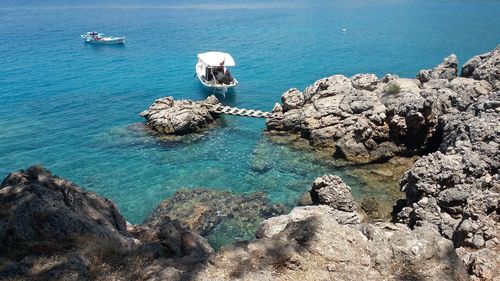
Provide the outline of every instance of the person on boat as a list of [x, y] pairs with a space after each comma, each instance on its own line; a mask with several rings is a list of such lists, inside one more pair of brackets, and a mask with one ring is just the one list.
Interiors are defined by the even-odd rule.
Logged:
[[225, 75], [223, 67], [217, 67], [215, 70], [215, 76], [217, 81], [220, 81], [224, 79]]

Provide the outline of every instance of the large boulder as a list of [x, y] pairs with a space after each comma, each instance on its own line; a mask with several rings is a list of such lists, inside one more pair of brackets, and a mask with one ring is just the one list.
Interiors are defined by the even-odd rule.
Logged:
[[294, 88], [292, 88], [283, 94], [281, 98], [283, 105], [283, 109], [288, 111], [288, 110], [300, 108], [304, 103], [305, 101], [304, 95], [298, 89]]
[[377, 76], [374, 74], [357, 74], [353, 76], [350, 79], [355, 89], [364, 90], [372, 91], [376, 89], [377, 88], [378, 80]]
[[357, 205], [352, 196], [350, 187], [344, 183], [340, 177], [332, 175], [326, 175], [316, 179], [313, 183], [310, 193], [311, 198], [313, 203], [317, 204], [330, 206], [335, 214], [335, 216], [339, 222], [344, 224], [349, 223], [354, 224], [360, 222]]
[[146, 119], [146, 125], [153, 130], [160, 133], [169, 134], [182, 135], [199, 131], [212, 124], [217, 117], [217, 115], [211, 112], [211, 108], [219, 102], [215, 96], [210, 96], [204, 101], [197, 102], [189, 100], [174, 100], [173, 97], [167, 97], [158, 99], [146, 110], [139, 114]]
[[332, 175], [326, 175], [316, 179], [313, 184], [310, 192], [313, 203], [328, 205], [335, 209], [352, 212], [357, 209], [356, 205], [352, 196], [350, 187], [345, 184], [340, 177]]

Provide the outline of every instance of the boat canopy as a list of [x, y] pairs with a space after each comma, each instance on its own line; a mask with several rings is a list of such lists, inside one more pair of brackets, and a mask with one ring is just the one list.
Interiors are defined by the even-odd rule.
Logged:
[[198, 54], [198, 59], [206, 65], [209, 66], [224, 66], [228, 67], [235, 66], [235, 62], [231, 55], [228, 54], [223, 52], [208, 52], [204, 53]]

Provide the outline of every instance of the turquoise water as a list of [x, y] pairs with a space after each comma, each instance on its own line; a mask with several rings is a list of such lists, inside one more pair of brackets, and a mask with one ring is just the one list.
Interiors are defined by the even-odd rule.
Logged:
[[[473, 55], [493, 49], [500, 41], [500, 1], [388, 1], [346, 1], [240, 2], [222, 3], [165, 1], [144, 3], [125, 2], [102, 4], [78, 0], [78, 6], [66, 1], [9, 1], [0, 3], [0, 173], [3, 178], [11, 171], [42, 163], [56, 174], [70, 179], [82, 186], [114, 200], [128, 220], [136, 223], [142, 221], [160, 201], [182, 187], [206, 187], [232, 190], [236, 192], [265, 191], [273, 201], [291, 204], [308, 188], [315, 177], [328, 173], [344, 175], [358, 195], [370, 193], [370, 188], [333, 165], [319, 161], [314, 155], [268, 141], [263, 134], [264, 121], [227, 117], [223, 125], [191, 143], [171, 143], [159, 140], [144, 131], [138, 113], [147, 108], [156, 98], [169, 95], [179, 98], [202, 99], [207, 96], [193, 77], [197, 53], [209, 50], [223, 50], [231, 53], [239, 65], [233, 72], [241, 84], [233, 95], [223, 100], [226, 104], [269, 111], [285, 90], [291, 87], [303, 88], [318, 79], [336, 73], [350, 75], [360, 72], [382, 74], [393, 73], [413, 77], [419, 69], [432, 67], [454, 51], [462, 62]], [[96, 46], [83, 43], [78, 35], [89, 30], [127, 36], [128, 42], [125, 46]], [[255, 170], [255, 164], [267, 163], [267, 170]]]

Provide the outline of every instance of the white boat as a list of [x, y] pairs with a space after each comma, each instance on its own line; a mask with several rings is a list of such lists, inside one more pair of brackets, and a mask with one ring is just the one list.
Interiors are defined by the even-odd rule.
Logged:
[[226, 92], [234, 88], [239, 83], [232, 75], [228, 69], [228, 67], [235, 67], [235, 62], [231, 55], [223, 52], [205, 52], [197, 55], [198, 61], [195, 68], [196, 70], [196, 75], [203, 86], [208, 89], [214, 92], [220, 92], [225, 95]]
[[94, 32], [88, 32], [84, 34], [80, 36], [85, 40], [85, 42], [97, 44], [124, 44], [125, 42], [125, 37], [115, 37], [103, 36], [105, 35], [100, 33]]

